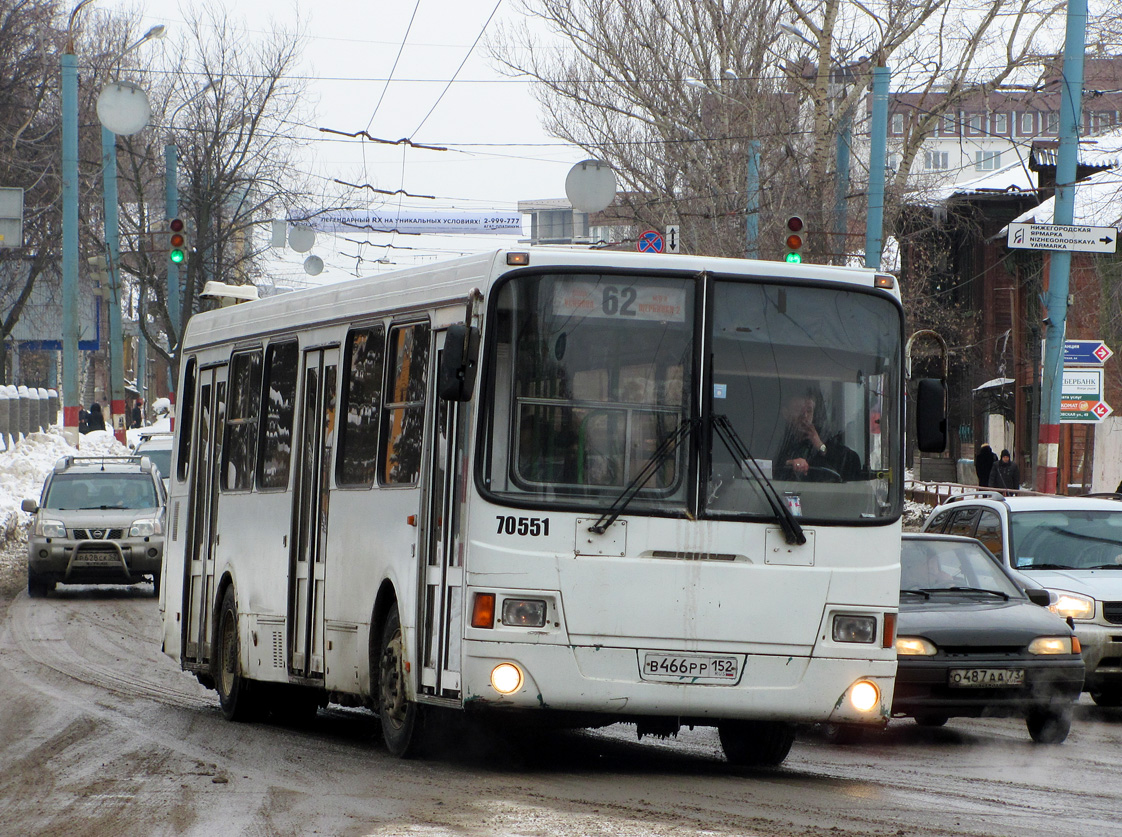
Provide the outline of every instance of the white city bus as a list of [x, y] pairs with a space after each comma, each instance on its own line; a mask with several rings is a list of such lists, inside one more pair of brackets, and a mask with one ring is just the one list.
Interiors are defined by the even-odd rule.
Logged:
[[[894, 279], [871, 271], [743, 260], [545, 248], [495, 252], [264, 299], [201, 314], [190, 320], [184, 337], [161, 601], [164, 650], [218, 693], [227, 718], [310, 713], [328, 702], [370, 706], [380, 717], [387, 748], [401, 757], [416, 751], [425, 713], [454, 708], [478, 717], [586, 726], [633, 722], [641, 733], [673, 734], [682, 725], [714, 725], [730, 762], [775, 765], [787, 756], [796, 722], [885, 723], [893, 693], [903, 474], [903, 314]], [[801, 403], [801, 419], [784, 410]]]

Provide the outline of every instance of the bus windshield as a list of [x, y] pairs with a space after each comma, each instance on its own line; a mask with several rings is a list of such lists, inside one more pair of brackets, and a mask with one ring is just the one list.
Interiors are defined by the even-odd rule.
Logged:
[[[819, 520], [852, 520], [896, 517], [901, 504], [899, 404], [894, 394], [899, 386], [901, 323], [899, 309], [885, 297], [842, 288], [717, 281], [713, 292], [711, 353], [713, 413], [726, 415], [754, 463], [785, 497], [795, 514]], [[713, 436], [705, 506], [712, 515], [766, 514], [770, 506], [730, 446]]]
[[[628, 491], [628, 512], [776, 519], [776, 509], [757, 480], [769, 479], [796, 515], [823, 520], [886, 518], [899, 513], [900, 491], [892, 475], [900, 473], [896, 388], [901, 326], [899, 310], [889, 299], [836, 286], [812, 287], [727, 279], [709, 279], [711, 320], [699, 340], [697, 311], [705, 287], [698, 277], [559, 273], [518, 276], [499, 287], [488, 345], [489, 413], [481, 449], [483, 489], [511, 502], [603, 509]], [[706, 369], [704, 387], [694, 381], [697, 368]], [[717, 417], [732, 433], [713, 431]], [[700, 345], [707, 346], [709, 357], [699, 364]], [[796, 429], [814, 424], [815, 433]]]

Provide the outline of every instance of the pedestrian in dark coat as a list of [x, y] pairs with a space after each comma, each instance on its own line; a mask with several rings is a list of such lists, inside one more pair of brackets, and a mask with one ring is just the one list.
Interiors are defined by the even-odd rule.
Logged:
[[998, 458], [988, 443], [983, 443], [978, 450], [974, 460], [974, 464], [978, 480], [978, 485], [982, 487], [989, 487], [992, 469]]
[[130, 427], [135, 429], [142, 427], [143, 416], [141, 406], [142, 402], [139, 398], [134, 401], [131, 413]]
[[1019, 468], [1011, 459], [1011, 453], [1007, 450], [1002, 450], [1000, 458], [993, 468], [990, 475], [990, 485], [997, 488], [1020, 489], [1020, 479]]
[[101, 405], [95, 401], [90, 405], [87, 423], [88, 431], [104, 431], [106, 427]]

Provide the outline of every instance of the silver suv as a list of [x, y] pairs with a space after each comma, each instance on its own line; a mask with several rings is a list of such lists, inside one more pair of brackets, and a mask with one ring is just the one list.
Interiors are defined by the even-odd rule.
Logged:
[[40, 501], [25, 499], [20, 507], [35, 516], [29, 531], [28, 592], [32, 597], [45, 596], [58, 584], [138, 584], [150, 577], [158, 595], [164, 542], [163, 523], [166, 494], [158, 470], [145, 456], [65, 457], [59, 460], [45, 481]]
[[1081, 646], [1086, 672], [1084, 688], [1100, 706], [1122, 706], [1122, 503], [1115, 499], [1053, 495], [1022, 495], [1005, 497], [997, 493], [982, 491], [956, 496], [934, 509], [925, 522], [922, 531], [971, 536], [983, 542], [1006, 566], [1050, 591], [1050, 610], [1071, 619]]

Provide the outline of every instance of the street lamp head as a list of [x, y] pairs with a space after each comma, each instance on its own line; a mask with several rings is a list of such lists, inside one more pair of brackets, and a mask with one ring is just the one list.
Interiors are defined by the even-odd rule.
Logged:
[[709, 89], [708, 85], [703, 81], [697, 78], [687, 76], [683, 78], [684, 83], [689, 87], [692, 87], [696, 89], [707, 90]]
[[122, 136], [128, 136], [138, 132], [148, 125], [151, 115], [150, 103], [146, 92], [137, 84], [127, 81], [118, 81], [104, 85], [97, 101], [97, 116], [102, 125], [113, 133]]

